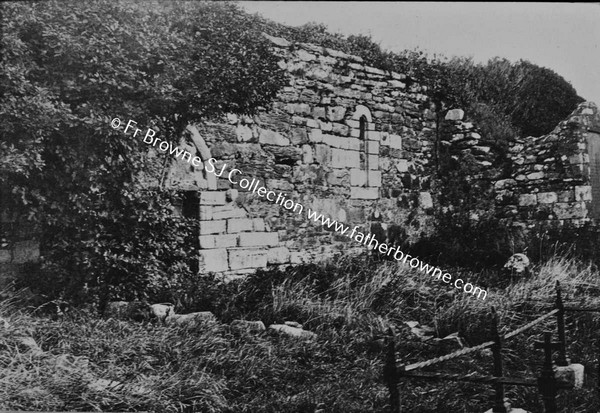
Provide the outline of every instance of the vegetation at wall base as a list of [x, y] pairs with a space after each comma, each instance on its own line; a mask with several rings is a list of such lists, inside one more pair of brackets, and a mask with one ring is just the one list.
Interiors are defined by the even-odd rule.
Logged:
[[[310, 412], [320, 409], [329, 412], [385, 412], [388, 400], [382, 374], [385, 353], [384, 336], [389, 325], [395, 326], [399, 361], [410, 363], [445, 354], [459, 348], [455, 340], [420, 340], [404, 322], [412, 320], [433, 328], [432, 336], [440, 338], [456, 332], [468, 347], [489, 340], [490, 310], [493, 305], [500, 318], [501, 335], [539, 317], [553, 302], [555, 281], [561, 281], [564, 300], [583, 306], [598, 307], [599, 271], [591, 265], [558, 257], [534, 268], [530, 278], [514, 279], [503, 288], [497, 280], [484, 302], [424, 278], [422, 273], [395, 263], [370, 261], [367, 257], [340, 258], [325, 264], [266, 271], [234, 283], [224, 284], [207, 280], [212, 289], [199, 291], [186, 307], [177, 309], [182, 313], [192, 309], [213, 310], [219, 322], [205, 322], [187, 329], [97, 317], [96, 312], [72, 307], [63, 314], [41, 314], [41, 310], [24, 310], [17, 297], [0, 305], [0, 410], [87, 410], [173, 412]], [[491, 389], [487, 386], [441, 382], [430, 383], [403, 380], [401, 387], [403, 409], [416, 413], [439, 413], [449, 411], [484, 411], [491, 407]], [[600, 315], [594, 313], [568, 314], [566, 326], [570, 360], [585, 365], [586, 381], [582, 391], [560, 391], [559, 406], [566, 411], [597, 411], [600, 404], [595, 386], [597, 378], [594, 335], [600, 325]], [[542, 354], [531, 345], [544, 330], [556, 328], [553, 320], [547, 320], [526, 334], [503, 344], [506, 375], [517, 377], [537, 377]], [[227, 322], [240, 318], [270, 322], [296, 321], [317, 334], [315, 341], [304, 341], [267, 332], [253, 333], [231, 330]], [[489, 374], [492, 358], [485, 351], [438, 365], [428, 371]], [[515, 406], [540, 412], [543, 403], [536, 389], [507, 387], [507, 395]], [[460, 276], [476, 284], [482, 281], [480, 274], [465, 272]]]

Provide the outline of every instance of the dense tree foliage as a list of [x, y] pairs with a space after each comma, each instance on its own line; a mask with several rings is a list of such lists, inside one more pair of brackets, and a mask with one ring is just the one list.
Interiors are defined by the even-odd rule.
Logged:
[[79, 292], [91, 291], [104, 297], [141, 298], [159, 285], [189, 271], [191, 224], [175, 218], [170, 201], [174, 195], [140, 183], [140, 178], [152, 171], [141, 140], [111, 129], [110, 120], [115, 117], [135, 120], [140, 128], [153, 127], [163, 138], [177, 142], [187, 124], [221, 116], [225, 113], [252, 113], [259, 107], [267, 105], [282, 84], [284, 77], [266, 43], [253, 27], [252, 20], [232, 4], [181, 2], [117, 2], [104, 0], [92, 2], [3, 3], [2, 8], [2, 48], [0, 122], [2, 141], [0, 148], [0, 177], [11, 189], [13, 208], [23, 204], [43, 228], [44, 265], [51, 279], [48, 285], [57, 294], [75, 295]]

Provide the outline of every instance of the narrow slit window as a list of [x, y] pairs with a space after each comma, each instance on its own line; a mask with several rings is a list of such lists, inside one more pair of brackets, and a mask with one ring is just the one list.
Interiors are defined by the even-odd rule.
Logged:
[[367, 142], [367, 119], [364, 115], [359, 118], [359, 135], [361, 143], [363, 149], [364, 163], [364, 169], [366, 172], [366, 177], [364, 186], [369, 186], [369, 160]]

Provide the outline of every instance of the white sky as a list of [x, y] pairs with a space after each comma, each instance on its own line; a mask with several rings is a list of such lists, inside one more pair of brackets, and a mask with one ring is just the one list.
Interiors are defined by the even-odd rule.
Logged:
[[258, 13], [269, 19], [292, 26], [297, 26], [309, 22], [325, 23], [331, 32], [339, 32], [345, 35], [356, 34], [368, 34], [385, 49], [396, 51], [417, 47], [429, 53], [441, 53], [447, 56], [471, 56], [477, 61], [485, 61], [496, 56], [505, 57], [514, 62], [522, 58], [541, 66], [550, 68], [562, 76], [574, 86], [579, 95], [600, 105], [600, 3], [577, 4], [567, 3], [430, 3], [404, 2], [323, 2], [243, 1], [239, 4], [250, 13]]

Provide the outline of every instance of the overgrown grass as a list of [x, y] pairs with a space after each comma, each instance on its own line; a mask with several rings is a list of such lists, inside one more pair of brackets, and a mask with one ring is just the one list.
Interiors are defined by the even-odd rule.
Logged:
[[[89, 311], [73, 309], [64, 316], [36, 316], [6, 302], [0, 305], [0, 340], [0, 409], [96, 411], [214, 412], [386, 412], [388, 394], [382, 378], [385, 349], [383, 338], [389, 325], [395, 326], [398, 358], [408, 363], [423, 360], [455, 350], [458, 345], [447, 342], [421, 341], [403, 322], [413, 320], [432, 327], [439, 338], [457, 331], [470, 346], [490, 338], [490, 310], [493, 305], [499, 315], [502, 334], [540, 316], [553, 304], [555, 280], [561, 281], [566, 302], [584, 306], [600, 306], [600, 279], [596, 267], [557, 257], [533, 270], [532, 277], [507, 284], [490, 274], [461, 274], [462, 279], [489, 284], [489, 295], [485, 302], [425, 278], [424, 274], [394, 263], [344, 258], [324, 264], [261, 272], [237, 283], [221, 284], [205, 279], [210, 288], [196, 290], [188, 303], [195, 309], [211, 309], [221, 321], [183, 330], [139, 323], [98, 318]], [[482, 412], [491, 407], [489, 386], [405, 381], [401, 385], [403, 412]], [[568, 314], [567, 325], [570, 358], [586, 367], [585, 389], [561, 392], [560, 407], [569, 412], [598, 412], [600, 402], [595, 391], [597, 354], [594, 341], [600, 322], [597, 313]], [[555, 329], [555, 323], [551, 320], [504, 344], [505, 374], [517, 377], [537, 377], [543, 354], [531, 347], [545, 329]], [[266, 332], [258, 334], [235, 332], [224, 323], [238, 317], [271, 323], [295, 320], [319, 335], [315, 341], [300, 341]], [[490, 374], [492, 362], [489, 352], [483, 352], [438, 365], [428, 371]], [[507, 395], [516, 405], [534, 412], [542, 412], [541, 400], [536, 389], [507, 387]]]

